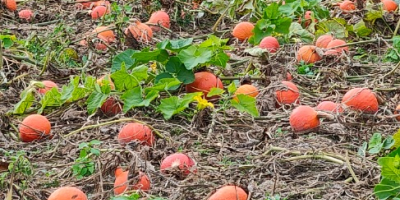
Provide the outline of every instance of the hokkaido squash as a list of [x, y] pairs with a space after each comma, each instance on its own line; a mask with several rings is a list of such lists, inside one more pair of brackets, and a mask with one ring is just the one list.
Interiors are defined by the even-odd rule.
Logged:
[[91, 16], [93, 20], [96, 20], [100, 18], [109, 13], [110, 13], [110, 10], [105, 6], [97, 6], [92, 9]]
[[392, 0], [381, 0], [381, 1], [383, 5], [383, 9], [389, 12], [395, 11], [396, 10], [398, 6], [396, 2]]
[[130, 181], [128, 180], [129, 176], [129, 171], [120, 171], [116, 177], [114, 183], [114, 193], [115, 195], [119, 195], [130, 189], [129, 188], [131, 188], [133, 190], [139, 190], [146, 191], [150, 190], [150, 181], [147, 175], [142, 172], [139, 172], [138, 178], [135, 184], [131, 186], [128, 188], [128, 185]]
[[151, 129], [147, 126], [143, 124], [138, 123], [134, 122], [136, 123], [129, 123], [124, 126], [120, 131], [118, 135], [118, 140], [121, 144], [125, 144], [130, 142], [133, 141], [138, 141], [143, 144], [148, 146], [152, 146], [155, 140], [155, 138], [153, 134]]
[[21, 141], [26, 142], [32, 142], [32, 141], [41, 139], [46, 138], [51, 138], [51, 125], [48, 119], [44, 116], [37, 114], [33, 114], [28, 116], [23, 120], [19, 126], [19, 134]]
[[120, 113], [121, 113], [122, 109], [122, 105], [113, 97], [109, 97], [102, 105], [100, 109], [106, 116], [114, 116]]
[[109, 28], [105, 26], [100, 26], [96, 28], [91, 32], [98, 33], [97, 36], [98, 38], [107, 43], [111, 43], [115, 41], [116, 39], [114, 32], [111, 30], [106, 30]]
[[317, 105], [316, 110], [323, 111], [333, 112], [337, 112], [342, 113], [343, 111], [343, 109], [341, 105], [331, 101], [323, 101], [321, 102]]
[[296, 58], [298, 62], [303, 61], [307, 64], [314, 63], [320, 60], [321, 60], [321, 58], [316, 51], [316, 46], [310, 45], [305, 45], [300, 48], [297, 53]]
[[248, 22], [239, 22], [234, 28], [232, 32], [232, 35], [236, 38], [241, 41], [245, 40], [251, 37], [253, 34], [254, 25], [252, 23]]
[[342, 47], [334, 48], [335, 47], [348, 44], [344, 41], [339, 39], [335, 39], [330, 42], [329, 43], [326, 48], [329, 49], [329, 48], [333, 48], [335, 49], [331, 49], [325, 52], [325, 55], [339, 55], [343, 52], [348, 52], [348, 47], [346, 46]]
[[247, 200], [248, 196], [246, 192], [240, 187], [232, 185], [226, 185], [216, 190], [216, 192], [209, 197], [208, 200]]
[[25, 10], [21, 10], [18, 14], [20, 19], [27, 21], [30, 21], [31, 20], [33, 16], [33, 12], [32, 11], [28, 9], [23, 9]]
[[[396, 110], [395, 108], [394, 114], [399, 114], [400, 112], [400, 104], [398, 106], [397, 104]], [[397, 121], [400, 121], [400, 116], [398, 116], [396, 117]]]
[[198, 171], [195, 167], [195, 163], [190, 157], [185, 154], [181, 153], [174, 153], [164, 158], [161, 164], [160, 169], [162, 173], [167, 174], [174, 173], [172, 174], [178, 175], [178, 178], [184, 178], [191, 173], [195, 173]]
[[51, 194], [47, 200], [87, 200], [87, 197], [85, 193], [84, 193], [79, 189], [75, 187], [60, 187]]
[[17, 10], [17, 4], [15, 0], [2, 0], [2, 1], [7, 9], [11, 11], [13, 11]]
[[260, 48], [268, 50], [270, 53], [274, 53], [278, 50], [280, 46], [278, 40], [274, 37], [269, 36], [264, 38], [263, 38], [259, 45]]
[[294, 109], [291, 114], [289, 120], [290, 125], [294, 132], [305, 131], [311, 130], [316, 128], [319, 126], [320, 122], [317, 113], [313, 108], [309, 106], [305, 106], [301, 105]]
[[134, 23], [127, 27], [129, 28], [125, 29], [125, 34], [127, 35], [132, 34], [133, 37], [139, 42], [148, 42], [152, 40], [153, 34], [152, 30], [149, 26], [145, 24], [140, 22], [141, 21], [136, 20]]
[[328, 44], [334, 39], [332, 35], [328, 34], [323, 35], [319, 36], [316, 42], [316, 46], [320, 48], [327, 48]]
[[249, 84], [244, 84], [246, 85], [242, 85], [235, 91], [235, 95], [233, 99], [236, 101], [238, 101], [240, 100], [236, 97], [238, 94], [242, 94], [247, 95], [252, 97], [256, 97], [259, 93], [258, 89], [254, 86]]
[[354, 2], [347, 0], [346, 0], [341, 3], [339, 3], [339, 8], [345, 13], [349, 11], [352, 11], [356, 9], [356, 7], [354, 3]]
[[372, 91], [367, 88], [355, 88], [350, 90], [344, 95], [342, 99], [342, 103], [352, 110], [360, 111], [364, 113], [375, 113], [378, 111], [378, 107], [379, 105], [377, 99], [375, 95]]
[[218, 88], [223, 89], [223, 84], [221, 80], [212, 73], [211, 72], [203, 71], [204, 72], [199, 72], [195, 73], [195, 78], [194, 82], [191, 83], [186, 85], [186, 92], [190, 93], [197, 92], [203, 92], [204, 95], [206, 99], [212, 99], [216, 97], [207, 97], [208, 92], [213, 88]]
[[282, 81], [281, 84], [287, 88], [285, 89], [280, 89], [276, 90], [275, 95], [276, 99], [278, 104], [288, 104], [299, 103], [299, 98], [300, 94], [298, 89], [296, 85], [293, 83], [289, 81]]
[[[164, 27], [169, 29], [170, 27], [170, 18], [168, 14], [164, 11], [157, 11], [151, 14], [149, 21], [148, 19], [148, 23], [157, 24], [159, 24]], [[160, 31], [160, 27], [157, 25], [150, 25], [151, 30], [156, 32]]]
[[39, 88], [38, 91], [40, 94], [44, 94], [46, 93], [53, 88], [53, 87], [58, 88], [57, 84], [52, 81], [48, 80], [45, 80], [41, 82], [43, 83], [45, 87], [43, 88]]

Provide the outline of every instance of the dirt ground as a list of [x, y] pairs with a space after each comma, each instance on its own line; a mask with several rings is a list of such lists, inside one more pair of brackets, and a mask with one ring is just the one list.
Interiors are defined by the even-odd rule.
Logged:
[[[351, 48], [349, 55], [336, 58], [326, 58], [315, 65], [320, 74], [312, 76], [296, 74], [295, 52], [301, 45], [286, 45], [266, 62], [242, 52], [248, 46], [232, 39], [230, 43], [235, 46], [231, 63], [246, 59], [250, 60], [223, 73], [228, 76], [244, 70], [251, 63], [265, 73], [267, 79], [252, 81], [261, 90], [256, 102], [261, 115], [257, 119], [233, 109], [220, 113], [204, 110], [191, 119], [178, 115], [167, 121], [159, 113], [147, 108], [138, 108], [123, 115], [107, 118], [99, 112], [90, 117], [81, 103], [71, 104], [45, 113], [52, 125], [53, 139], [28, 144], [19, 141], [17, 127], [24, 117], [6, 114], [20, 99], [20, 93], [33, 80], [56, 80], [59, 85], [67, 83], [70, 75], [82, 74], [81, 68], [60, 68], [52, 64], [41, 74], [42, 68], [3, 50], [3, 73], [9, 82], [0, 85], [0, 149], [9, 152], [24, 151], [33, 169], [32, 175], [0, 176], [0, 198], [4, 200], [12, 184], [12, 199], [46, 199], [58, 186], [79, 186], [92, 200], [105, 200], [113, 196], [114, 172], [117, 166], [124, 166], [134, 174], [141, 170], [148, 174], [152, 184], [150, 192], [141, 192], [143, 199], [156, 196], [171, 200], [198, 200], [205, 199], [223, 184], [238, 184], [250, 194], [249, 199], [265, 200], [276, 194], [288, 199], [374, 199], [373, 186], [380, 181], [380, 171], [376, 160], [378, 155], [359, 156], [359, 149], [376, 131], [385, 136], [394, 134], [400, 127], [392, 113], [399, 101], [398, 71], [391, 72], [396, 65], [380, 61], [375, 63], [351, 59], [358, 47]], [[381, 99], [379, 113], [363, 116], [352, 111], [334, 115], [333, 119], [323, 119], [319, 128], [311, 133], [299, 134], [293, 133], [289, 124], [289, 115], [296, 105], [276, 108], [273, 99], [276, 82], [281, 80], [290, 71], [301, 92], [301, 105], [315, 106], [322, 100], [340, 102], [345, 92], [354, 87], [367, 87], [374, 90]], [[60, 40], [60, 46], [66, 37], [71, 41], [79, 41], [83, 35], [97, 26], [97, 22], [92, 21], [85, 10], [77, 10], [75, 5], [64, 1], [27, 1], [20, 4], [35, 10], [35, 17], [32, 23], [21, 22], [15, 13], [0, 8], [0, 33], [4, 35], [8, 31], [20, 39], [32, 38], [34, 34], [43, 41], [49, 39]], [[127, 118], [140, 120], [156, 128], [165, 138], [157, 138], [155, 146], [149, 147], [133, 144], [122, 146], [115, 141], [119, 131]], [[78, 180], [72, 173], [71, 167], [79, 154], [78, 144], [94, 140], [103, 141], [98, 147], [102, 154], [96, 161], [96, 173]], [[210, 15], [205, 20], [172, 22], [173, 33], [165, 31], [155, 36], [155, 40], [180, 37], [197, 37], [196, 41], [204, 40], [203, 36], [209, 34], [217, 17]], [[160, 161], [168, 155], [178, 151], [186, 153], [197, 163], [198, 172], [180, 180], [160, 173]], [[91, 58], [92, 64], [86, 69], [86, 73], [98, 76], [108, 71], [113, 52], [93, 53]], [[134, 5], [129, 15], [142, 19], [148, 18], [148, 13], [143, 10], [142, 4], [130, 1], [118, 1], [122, 4]], [[385, 44], [371, 43], [359, 46], [376, 55], [384, 54]], [[77, 50], [80, 57], [88, 54], [88, 49], [76, 43], [68, 46]], [[0, 173], [5, 172], [4, 166], [10, 162], [10, 158], [0, 154]], [[60, 24], [72, 30], [53, 36], [54, 31]], [[117, 122], [93, 128], [84, 128], [90, 125], [105, 123], [113, 120]], [[126, 49], [125, 45], [117, 42], [114, 47], [118, 51]], [[225, 20], [224, 24], [229, 31], [232, 22]], [[222, 37], [231, 37], [228, 32]], [[116, 29], [121, 36], [122, 30]], [[169, 13], [175, 13], [172, 7]], [[80, 132], [72, 132], [81, 128]]]

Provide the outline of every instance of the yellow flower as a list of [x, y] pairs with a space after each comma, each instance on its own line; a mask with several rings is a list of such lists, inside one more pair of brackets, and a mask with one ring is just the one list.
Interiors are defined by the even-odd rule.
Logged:
[[154, 62], [150, 65], [150, 69], [151, 68], [153, 73], [155, 73], [157, 68], [157, 66], [156, 62]]
[[214, 108], [214, 105], [206, 100], [207, 99], [202, 98], [202, 96], [200, 95], [196, 96], [193, 98], [198, 102], [197, 107], [198, 110], [202, 110], [206, 108], [207, 107]]

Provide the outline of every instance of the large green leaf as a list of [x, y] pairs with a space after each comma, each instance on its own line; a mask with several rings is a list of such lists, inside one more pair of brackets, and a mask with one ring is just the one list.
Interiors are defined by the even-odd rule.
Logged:
[[125, 92], [121, 97], [121, 98], [124, 102], [123, 111], [125, 113], [129, 111], [131, 109], [136, 107], [149, 106], [151, 102], [152, 101], [156, 98], [158, 97], [158, 91], [155, 90], [149, 91], [149, 93], [143, 98], [142, 88], [140, 87], [136, 87]]
[[240, 111], [243, 112], [249, 113], [250, 115], [254, 117], [258, 117], [259, 115], [259, 113], [256, 106], [256, 99], [253, 97], [247, 95], [241, 94], [240, 94], [236, 96], [238, 99], [239, 100], [232, 99], [231, 101], [231, 105]]
[[382, 168], [381, 171], [381, 175], [385, 178], [387, 178], [398, 183], [400, 183], [400, 158], [397, 154], [395, 157], [380, 157], [378, 160], [378, 164], [383, 167]]
[[126, 64], [125, 65], [128, 69], [135, 63], [135, 59], [132, 58], [133, 54], [139, 51], [131, 49], [128, 49], [118, 54], [114, 57], [112, 61], [111, 72], [114, 72], [120, 70], [121, 68], [122, 63]]
[[374, 189], [374, 194], [381, 200], [385, 200], [389, 198], [398, 197], [400, 197], [400, 184], [387, 178], [383, 178], [380, 183], [375, 186]]
[[108, 94], [100, 93], [96, 91], [94, 91], [89, 97], [86, 102], [87, 104], [87, 108], [89, 116], [90, 115], [94, 113], [97, 109], [98, 108], [100, 108], [104, 102], [105, 102], [109, 95]]
[[128, 71], [123, 67], [118, 71], [113, 73], [111, 76], [114, 82], [115, 86], [117, 90], [122, 91], [128, 90], [138, 86], [139, 85], [141, 81], [147, 79], [148, 75], [148, 68], [146, 65], [141, 65], [132, 69], [132, 73], [128, 73]]
[[41, 107], [38, 111], [38, 113], [42, 113], [45, 108], [49, 106], [56, 107], [56, 106], [60, 106], [64, 103], [61, 100], [61, 94], [58, 90], [58, 88], [55, 88], [55, 87], [50, 90], [46, 92], [46, 93], [41, 100]]
[[22, 114], [28, 109], [31, 107], [35, 99], [33, 93], [32, 89], [28, 89], [23, 91], [20, 96], [21, 100], [16, 104], [14, 105], [13, 114]]
[[212, 51], [207, 48], [199, 48], [195, 46], [191, 46], [186, 49], [179, 52], [178, 57], [184, 64], [186, 68], [186, 69], [191, 70], [195, 67], [199, 65], [207, 62], [211, 60], [212, 55]]
[[188, 93], [190, 94], [186, 94], [183, 98], [180, 98], [176, 96], [174, 96], [167, 98], [161, 100], [161, 104], [157, 107], [157, 110], [161, 112], [166, 120], [170, 119], [172, 116], [181, 112], [186, 109], [189, 105], [189, 104], [195, 100], [194, 97], [200, 94], [198, 93]]

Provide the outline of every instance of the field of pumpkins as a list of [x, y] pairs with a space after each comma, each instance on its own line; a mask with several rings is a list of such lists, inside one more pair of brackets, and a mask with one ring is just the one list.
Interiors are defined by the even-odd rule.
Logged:
[[271, 0], [123, 0], [119, 1], [67, 0], [56, 1], [0, 0], [0, 200], [251, 200], [344, 199], [400, 199], [400, 24], [399, 0]]

